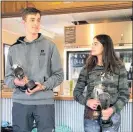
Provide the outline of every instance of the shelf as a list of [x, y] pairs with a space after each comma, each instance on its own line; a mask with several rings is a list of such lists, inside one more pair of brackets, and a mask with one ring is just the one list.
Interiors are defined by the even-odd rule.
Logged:
[[70, 78], [73, 80], [78, 80], [78, 78]]
[[128, 80], [128, 82], [132, 82], [133, 80]]

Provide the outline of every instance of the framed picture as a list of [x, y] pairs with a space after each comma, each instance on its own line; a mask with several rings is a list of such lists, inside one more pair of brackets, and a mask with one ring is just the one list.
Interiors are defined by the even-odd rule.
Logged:
[[4, 75], [5, 77], [6, 68], [7, 58], [9, 49], [11, 45], [7, 44], [3, 44], [3, 48], [4, 58], [4, 64], [3, 62], [4, 66]]

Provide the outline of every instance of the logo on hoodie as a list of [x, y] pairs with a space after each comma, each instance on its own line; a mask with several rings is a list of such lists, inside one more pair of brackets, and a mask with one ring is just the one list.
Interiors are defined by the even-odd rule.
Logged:
[[43, 55], [44, 57], [45, 53], [44, 50], [41, 50], [40, 55]]

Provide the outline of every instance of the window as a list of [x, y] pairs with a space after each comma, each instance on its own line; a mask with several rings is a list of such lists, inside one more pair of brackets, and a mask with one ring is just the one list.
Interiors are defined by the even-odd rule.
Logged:
[[4, 75], [5, 77], [6, 68], [7, 58], [10, 45], [8, 44], [4, 44], [4, 50], [3, 48], [4, 52]]

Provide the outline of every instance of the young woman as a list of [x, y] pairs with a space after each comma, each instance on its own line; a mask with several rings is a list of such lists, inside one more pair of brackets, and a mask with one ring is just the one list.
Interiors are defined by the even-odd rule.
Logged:
[[[83, 105], [85, 105], [84, 116], [84, 131], [87, 132], [100, 132], [101, 130], [101, 124], [99, 118], [98, 119], [94, 118], [94, 113], [97, 109], [98, 106], [102, 106], [102, 105], [98, 97], [101, 95], [95, 92], [96, 88], [98, 93], [98, 87], [102, 92], [106, 92], [109, 96], [110, 102], [108, 108], [104, 109], [101, 110], [101, 119], [104, 120], [108, 120], [112, 121], [113, 124], [110, 126], [102, 127], [102, 132], [118, 132], [119, 127], [121, 121], [120, 112], [128, 101], [129, 97], [129, 93], [127, 81], [127, 73], [124, 65], [119, 59], [116, 55], [114, 49], [112, 40], [109, 35], [102, 34], [94, 37], [91, 53], [86, 62], [86, 64], [82, 69], [79, 76], [77, 83], [74, 90], [74, 97], [76, 101]], [[83, 95], [83, 91], [87, 85], [86, 95]]]

